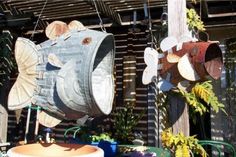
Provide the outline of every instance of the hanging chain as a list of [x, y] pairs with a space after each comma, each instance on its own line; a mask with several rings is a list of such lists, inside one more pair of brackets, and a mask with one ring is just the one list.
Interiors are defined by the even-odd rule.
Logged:
[[93, 1], [95, 8], [97, 14], [100, 21], [99, 25], [100, 25], [101, 30], [104, 32], [106, 32], [106, 30], [104, 26], [103, 22], [98, 10], [96, 2], [95, 1], [97, 0], [93, 0]]
[[48, 1], [49, 0], [45, 0], [44, 6], [43, 7], [39, 15], [35, 25], [34, 29], [30, 38], [32, 41], [34, 36], [34, 35], [39, 22], [41, 16], [45, 8]]

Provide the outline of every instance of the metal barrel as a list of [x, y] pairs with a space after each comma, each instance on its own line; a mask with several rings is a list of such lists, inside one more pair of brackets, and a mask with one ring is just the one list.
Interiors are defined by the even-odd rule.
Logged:
[[41, 106], [49, 112], [54, 114], [59, 117], [63, 118], [74, 119], [79, 118], [85, 115], [96, 116], [103, 114], [109, 114], [112, 109], [114, 94], [114, 81], [113, 76], [114, 54], [115, 48], [113, 35], [108, 33], [88, 29], [81, 31], [77, 31], [73, 30], [59, 37], [55, 40], [48, 40], [38, 45], [39, 49], [39, 63], [36, 68], [38, 74], [37, 83], [38, 87], [34, 94], [33, 100], [35, 104]]

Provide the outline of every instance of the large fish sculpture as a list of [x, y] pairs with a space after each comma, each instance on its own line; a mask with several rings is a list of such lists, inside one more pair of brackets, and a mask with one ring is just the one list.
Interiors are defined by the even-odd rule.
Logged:
[[64, 119], [76, 119], [86, 116], [97, 116], [111, 113], [114, 95], [114, 82], [113, 75], [114, 55], [115, 47], [113, 34], [87, 29], [79, 21], [73, 21], [67, 25], [63, 22], [59, 21], [55, 21], [47, 26], [45, 33], [49, 40], [36, 45], [28, 39], [20, 37], [16, 40], [15, 47], [15, 57], [18, 67], [19, 74], [15, 82], [10, 91], [8, 98], [8, 108], [11, 110], [16, 110], [26, 107], [31, 103], [42, 108], [40, 119], [39, 121], [44, 125], [50, 127], [54, 126]]

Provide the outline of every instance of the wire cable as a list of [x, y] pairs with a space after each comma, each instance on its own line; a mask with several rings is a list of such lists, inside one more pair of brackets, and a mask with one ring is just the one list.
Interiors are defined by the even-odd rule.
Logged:
[[151, 38], [151, 48], [154, 48], [154, 38], [152, 30], [152, 21], [151, 17], [150, 4], [149, 0], [147, 1], [148, 3], [148, 7], [147, 5], [148, 9], [148, 25], [149, 31]]
[[49, 0], [45, 0], [44, 6], [43, 7], [39, 15], [35, 25], [34, 29], [30, 38], [32, 41], [34, 36], [34, 35], [39, 22], [41, 16], [45, 8], [48, 1]]

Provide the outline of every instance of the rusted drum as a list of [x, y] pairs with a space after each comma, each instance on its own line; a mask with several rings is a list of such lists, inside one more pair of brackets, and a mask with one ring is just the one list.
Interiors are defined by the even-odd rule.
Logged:
[[[207, 42], [190, 42], [186, 43], [183, 43], [182, 49], [178, 51], [176, 51], [176, 46], [173, 50], [173, 54], [179, 56], [180, 58], [178, 62], [176, 63], [172, 63], [168, 62], [167, 56], [167, 52], [165, 52], [165, 57], [164, 57], [160, 59], [160, 63], [162, 64], [162, 68], [160, 72], [161, 77], [165, 79], [169, 77], [170, 82], [176, 85], [180, 82], [186, 80], [191, 81], [195, 81], [204, 80], [209, 76], [213, 78], [214, 79], [218, 79], [221, 75], [222, 70], [223, 66], [222, 52], [218, 44], [217, 43]], [[190, 73], [193, 71], [193, 74]]]
[[29, 145], [25, 145], [14, 147], [10, 149], [9, 149], [7, 153], [8, 157], [104, 157], [104, 153], [103, 150], [95, 146], [88, 145], [68, 144], [27, 144]]
[[[30, 59], [35, 61], [31, 64], [36, 68], [31, 68], [31, 71], [36, 75], [25, 74], [25, 67], [30, 67], [30, 65], [25, 65], [26, 61], [21, 61], [24, 70], [18, 75], [27, 80], [23, 82], [31, 82], [29, 90], [34, 92], [26, 92], [24, 100], [20, 99], [16, 101], [9, 100], [8, 102], [9, 108], [14, 107], [13, 109], [15, 109], [26, 106], [29, 102], [40, 106], [47, 112], [58, 118], [75, 119], [82, 117], [85, 115], [96, 116], [111, 113], [114, 95], [114, 81], [113, 76], [114, 54], [114, 38], [112, 34], [88, 29], [82, 30], [72, 30], [60, 36], [54, 40], [48, 40], [38, 45], [34, 45], [30, 40], [23, 38], [18, 38], [16, 45], [18, 44], [17, 51], [22, 51], [27, 46], [31, 49], [30, 53], [35, 55]], [[9, 95], [10, 98], [16, 95], [22, 95], [22, 92], [20, 93], [13, 87]], [[18, 57], [18, 63], [21, 59], [27, 57]], [[17, 87], [22, 83], [18, 83]], [[24, 48], [18, 48], [20, 46]]]

